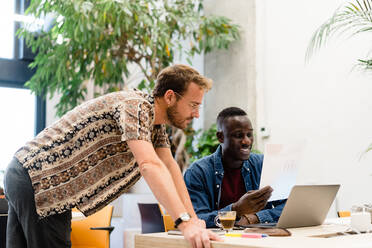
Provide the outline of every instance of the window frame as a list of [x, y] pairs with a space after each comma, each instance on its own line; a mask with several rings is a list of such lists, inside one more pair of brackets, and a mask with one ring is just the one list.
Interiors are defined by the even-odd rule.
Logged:
[[[35, 71], [28, 69], [29, 62], [24, 61], [20, 60], [16, 60], [0, 59], [0, 87], [14, 88], [29, 89], [23, 84], [31, 78]], [[35, 129], [34, 134], [36, 135], [45, 128], [46, 114], [46, 101], [40, 96], [35, 96], [35, 105], [36, 109], [35, 114]]]
[[[30, 69], [29, 64], [34, 60], [28, 56], [24, 56], [26, 52], [29, 52], [29, 50], [25, 45], [23, 39], [15, 37], [14, 42], [14, 58], [10, 59], [0, 58], [0, 87], [28, 89], [25, 84], [33, 75], [36, 71]], [[42, 130], [45, 128], [46, 116], [46, 102], [44, 98], [40, 96], [35, 96], [35, 128], [34, 132], [35, 136]], [[30, 0], [15, 0], [15, 13], [22, 14], [24, 13], [25, 9], [29, 6]], [[14, 21], [14, 30], [16, 31], [20, 26], [20, 24]]]

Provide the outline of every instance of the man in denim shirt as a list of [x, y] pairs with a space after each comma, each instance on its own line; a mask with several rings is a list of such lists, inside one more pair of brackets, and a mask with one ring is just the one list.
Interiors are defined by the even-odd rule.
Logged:
[[237, 213], [238, 224], [242, 225], [260, 223], [277, 222], [284, 206], [286, 200], [267, 202], [271, 195], [273, 189], [269, 185], [259, 190], [258, 190], [261, 175], [263, 160], [263, 155], [251, 153], [252, 146], [254, 141], [252, 125], [245, 111], [239, 108], [233, 107], [227, 108], [220, 112], [217, 118], [217, 137], [220, 143], [221, 143], [214, 154], [205, 157], [193, 163], [187, 170], [184, 176], [186, 185], [188, 190], [195, 210], [199, 218], [205, 220], [207, 227], [216, 227], [214, 220], [218, 211], [224, 211], [235, 210]]

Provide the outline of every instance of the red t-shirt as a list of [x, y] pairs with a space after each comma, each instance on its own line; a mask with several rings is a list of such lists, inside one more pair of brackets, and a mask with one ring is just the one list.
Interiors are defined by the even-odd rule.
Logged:
[[221, 190], [221, 194], [219, 208], [220, 209], [226, 206], [239, 200], [241, 196], [243, 196], [246, 192], [246, 190], [244, 180], [241, 172], [241, 168], [235, 169], [228, 168], [224, 168], [224, 176], [222, 182]]

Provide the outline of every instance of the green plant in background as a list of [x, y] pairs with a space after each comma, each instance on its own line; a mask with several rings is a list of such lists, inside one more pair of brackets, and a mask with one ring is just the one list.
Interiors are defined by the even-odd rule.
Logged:
[[[343, 34], [347, 33], [351, 36], [366, 32], [372, 32], [372, 0], [362, 0], [364, 1], [355, 0], [355, 1], [346, 3], [344, 6], [336, 10], [332, 17], [330, 18], [318, 28], [315, 32], [312, 37], [309, 45], [306, 52], [306, 59], [309, 59], [320, 47], [326, 43], [327, 39], [337, 34]], [[372, 58], [368, 59], [358, 59], [359, 65], [368, 70], [372, 69]]]
[[[190, 161], [191, 163], [199, 159], [211, 154], [215, 152], [219, 145], [220, 144], [216, 136], [217, 128], [216, 124], [212, 124], [210, 128], [204, 131], [201, 129], [195, 131], [191, 129], [189, 131], [191, 135], [189, 135], [187, 140], [186, 145], [187, 150], [190, 155]], [[252, 153], [261, 154], [262, 153], [253, 146]]]
[[[49, 93], [51, 98], [57, 93], [61, 96], [56, 106], [57, 115], [61, 116], [87, 98], [88, 83], [93, 82], [94, 96], [124, 89], [132, 72], [131, 67], [135, 66], [143, 73], [142, 80], [137, 87], [143, 90], [151, 91], [154, 86], [156, 77], [161, 70], [174, 62], [176, 53], [186, 59], [191, 64], [191, 58], [196, 54], [208, 53], [216, 49], [227, 49], [231, 43], [239, 38], [239, 26], [231, 22], [228, 18], [221, 16], [207, 16], [203, 14], [203, 0], [69, 0], [33, 0], [25, 13], [40, 18], [50, 15], [54, 16], [54, 22], [51, 28], [43, 26], [37, 34], [26, 25], [18, 31], [18, 35], [25, 38], [26, 43], [37, 54], [31, 67], [36, 69], [35, 74], [25, 85], [38, 95], [45, 95]], [[175, 157], [181, 168], [187, 165], [185, 160], [184, 151], [172, 143]], [[172, 130], [171, 134], [176, 136], [179, 141], [186, 140], [181, 130], [176, 131]]]
[[59, 93], [61, 97], [56, 107], [58, 117], [85, 100], [87, 91], [87, 82], [93, 81], [97, 89], [94, 96], [123, 89], [127, 79], [131, 73], [129, 66], [134, 65], [138, 66], [143, 74], [143, 80], [139, 85], [139, 89], [146, 89], [150, 91], [160, 70], [173, 63], [176, 53], [184, 55], [188, 62], [196, 54], [207, 53], [215, 49], [227, 48], [231, 43], [239, 38], [239, 27], [223, 16], [207, 16], [203, 14], [202, 0], [61, 0], [47, 1], [43, 0], [33, 0], [25, 13], [40, 18], [49, 15], [53, 15], [55, 20], [51, 28], [44, 27], [36, 35], [26, 26], [18, 30], [18, 35], [25, 38], [26, 43], [37, 55], [31, 67], [36, 68], [36, 72], [26, 85], [38, 95], [49, 93], [52, 98], [55, 93]]
[[365, 150], [365, 154], [366, 153], [372, 150], [372, 144], [368, 145], [370, 146]]
[[[368, 33], [372, 32], [372, 0], [355, 0], [347, 3], [336, 11], [333, 16], [320, 26], [313, 35], [307, 50], [306, 55], [307, 61], [319, 48], [325, 44], [326, 40], [333, 36], [337, 34], [344, 34], [348, 33], [351, 37], [352, 36], [367, 32]], [[372, 57], [365, 59], [358, 59], [357, 66], [367, 71], [372, 70]], [[368, 152], [372, 150], [372, 144], [364, 151]]]
[[216, 124], [213, 124], [210, 128], [204, 131], [201, 130], [203, 129], [196, 130], [198, 131], [193, 131], [193, 135], [188, 135], [188, 137], [186, 145], [187, 150], [190, 155], [190, 162], [194, 162], [196, 160], [211, 154], [214, 153], [217, 148], [219, 144], [219, 142], [216, 136], [217, 128], [216, 129]]

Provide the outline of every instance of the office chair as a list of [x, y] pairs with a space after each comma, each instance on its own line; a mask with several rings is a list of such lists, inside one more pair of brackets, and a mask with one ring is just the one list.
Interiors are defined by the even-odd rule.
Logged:
[[[115, 228], [111, 226], [111, 221], [113, 209], [113, 206], [109, 205], [94, 214], [82, 220], [71, 221], [71, 226], [72, 229], [71, 234], [71, 238], [72, 248], [109, 248], [110, 244], [110, 234], [113, 230]], [[73, 211], [77, 211], [75, 208]]]
[[338, 216], [339, 217], [350, 217], [351, 215], [350, 211], [339, 211], [337, 212]]
[[142, 233], [148, 233], [163, 232], [165, 231], [163, 218], [160, 211], [159, 205], [156, 203], [138, 203], [139, 210], [141, 217], [141, 223]]
[[159, 204], [159, 208], [162, 216], [163, 218], [165, 232], [169, 231], [170, 230], [176, 230], [174, 221], [173, 220], [169, 214], [167, 214], [164, 208], [164, 207]]

